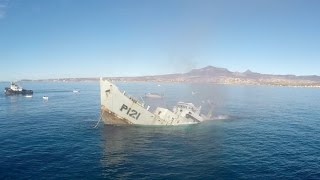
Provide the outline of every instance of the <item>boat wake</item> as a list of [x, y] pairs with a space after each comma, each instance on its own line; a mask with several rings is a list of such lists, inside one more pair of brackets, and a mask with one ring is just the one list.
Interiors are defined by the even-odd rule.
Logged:
[[67, 90], [56, 90], [52, 89], [54, 90], [49, 89], [47, 90], [36, 90], [37, 93], [60, 93], [71, 92], [73, 91]]

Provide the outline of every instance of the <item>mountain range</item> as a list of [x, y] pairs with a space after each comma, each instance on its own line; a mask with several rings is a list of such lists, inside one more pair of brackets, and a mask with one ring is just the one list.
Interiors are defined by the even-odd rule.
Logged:
[[[301, 86], [320, 87], [320, 76], [307, 76], [285, 75], [279, 75], [263, 74], [255, 72], [248, 70], [244, 72], [232, 72], [225, 68], [220, 68], [212, 66], [208, 66], [203, 68], [198, 69], [194, 69], [186, 73], [181, 73], [161, 75], [146, 76], [130, 77], [107, 77], [108, 79], [118, 81], [142, 81], [165, 82], [177, 82], [200, 83], [207, 83], [230, 84], [241, 84], [264, 85], [268, 85], [291, 86]], [[40, 80], [43, 81], [94, 81], [100, 78], [64, 78], [62, 79], [54, 79]]]

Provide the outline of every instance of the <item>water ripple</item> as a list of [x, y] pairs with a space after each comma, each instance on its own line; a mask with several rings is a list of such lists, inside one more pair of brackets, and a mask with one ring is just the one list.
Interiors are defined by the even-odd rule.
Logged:
[[[311, 89], [245, 86], [205, 85], [189, 84], [161, 84], [161, 91], [166, 92], [166, 98], [161, 102], [147, 102], [155, 105], [164, 103], [170, 108], [178, 101], [190, 101], [200, 105], [206, 100], [214, 101], [214, 117], [212, 121], [208, 121], [201, 124], [170, 127], [110, 126], [100, 124], [97, 128], [93, 128], [99, 117], [99, 88], [97, 83], [25, 83], [26, 88], [37, 90], [32, 98], [26, 98], [22, 96], [12, 97], [0, 96], [0, 157], [0, 179], [183, 179], [319, 179], [320, 159], [318, 155], [320, 151], [320, 92]], [[143, 95], [145, 91], [156, 92], [158, 85], [153, 83], [119, 83], [119, 87], [136, 96]], [[80, 89], [81, 93], [75, 94], [70, 91], [75, 88]], [[48, 101], [41, 100], [44, 95], [50, 96]], [[198, 92], [198, 96], [190, 96], [191, 91]], [[210, 109], [204, 106], [203, 111]], [[7, 84], [0, 84], [2, 88]]]

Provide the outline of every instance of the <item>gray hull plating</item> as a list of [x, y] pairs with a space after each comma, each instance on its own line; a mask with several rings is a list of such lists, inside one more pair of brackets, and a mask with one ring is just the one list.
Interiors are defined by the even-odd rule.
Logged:
[[116, 85], [107, 80], [100, 79], [100, 86], [101, 108], [101, 117], [105, 124], [126, 124], [149, 125], [172, 125], [193, 124], [201, 122], [209, 118], [203, 115], [200, 115], [200, 108], [196, 108], [192, 103], [187, 103], [179, 102], [177, 106], [174, 107], [173, 111], [164, 108], [158, 107], [154, 112], [150, 112], [143, 103], [141, 103], [132, 97], [126, 95], [125, 92], [121, 92]]

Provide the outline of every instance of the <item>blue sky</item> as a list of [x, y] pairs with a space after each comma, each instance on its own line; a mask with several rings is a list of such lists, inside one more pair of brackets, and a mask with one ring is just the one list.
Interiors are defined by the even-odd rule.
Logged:
[[315, 0], [156, 0], [63, 0], [0, 0], [0, 80], [7, 80], [78, 77], [121, 76], [134, 76], [185, 72], [194, 68], [199, 68], [209, 65], [228, 68], [233, 71], [244, 71], [248, 69], [257, 72], [275, 74], [320, 75], [320, 1]]

